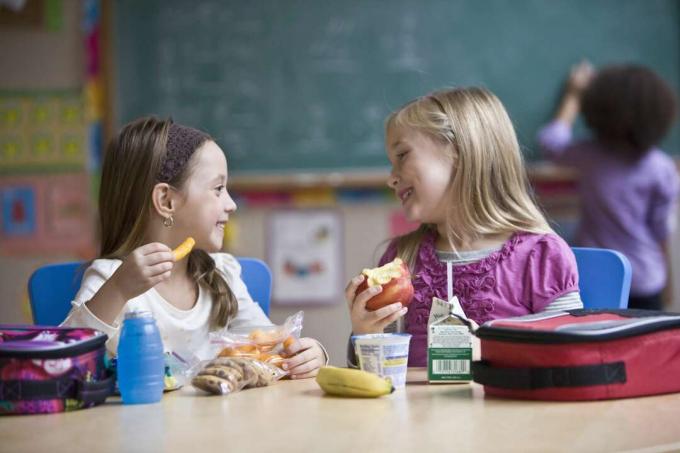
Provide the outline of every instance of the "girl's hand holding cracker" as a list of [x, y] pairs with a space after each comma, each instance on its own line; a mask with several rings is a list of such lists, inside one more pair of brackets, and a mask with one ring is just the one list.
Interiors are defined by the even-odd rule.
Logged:
[[110, 279], [125, 300], [129, 300], [144, 293], [161, 282], [169, 278], [174, 265], [174, 257], [171, 249], [164, 244], [156, 242], [140, 246], [126, 257]]
[[299, 338], [289, 337], [284, 343], [284, 352], [291, 356], [283, 361], [282, 368], [288, 372], [291, 379], [300, 379], [313, 377], [317, 375], [320, 367], [326, 364], [326, 357], [325, 353], [318, 342], [311, 338]]

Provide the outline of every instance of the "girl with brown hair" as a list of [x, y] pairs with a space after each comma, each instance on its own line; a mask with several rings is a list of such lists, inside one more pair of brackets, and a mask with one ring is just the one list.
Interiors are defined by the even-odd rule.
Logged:
[[[205, 359], [209, 349], [208, 333], [215, 330], [271, 325], [271, 322], [250, 296], [241, 278], [239, 262], [230, 254], [221, 253], [225, 225], [237, 207], [227, 190], [227, 161], [224, 153], [211, 137], [196, 129], [151, 117], [129, 122], [109, 144], [104, 158], [99, 199], [99, 214], [101, 233], [100, 259], [95, 260], [85, 272], [81, 288], [73, 302], [73, 307], [64, 325], [93, 327], [109, 334], [108, 349], [115, 354], [119, 332], [125, 311], [133, 309], [149, 310], [156, 319], [166, 351], [189, 352]], [[328, 358], [317, 340], [302, 338], [287, 347], [290, 356], [283, 364], [293, 378], [313, 377]], [[176, 259], [170, 247], [179, 245], [188, 237], [195, 238], [195, 246], [186, 259]]]

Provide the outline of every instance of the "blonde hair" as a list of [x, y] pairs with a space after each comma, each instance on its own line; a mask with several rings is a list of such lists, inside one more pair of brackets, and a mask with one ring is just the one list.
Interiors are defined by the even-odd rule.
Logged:
[[[450, 201], [446, 214], [447, 226], [447, 239], [452, 244], [476, 240], [484, 235], [517, 232], [547, 233], [553, 232], [529, 191], [529, 186], [523, 159], [512, 123], [500, 100], [485, 88], [471, 87], [438, 91], [412, 101], [389, 115], [386, 121], [386, 131], [394, 127], [416, 130], [442, 145], [442, 152], [454, 152], [450, 158], [454, 169], [446, 192]], [[433, 229], [433, 225], [422, 224], [416, 231], [397, 238], [397, 253], [412, 266], [420, 243], [427, 232]]]
[[[161, 120], [151, 117], [144, 117], [127, 124], [109, 143], [104, 157], [99, 195], [99, 223], [101, 244], [100, 257], [110, 259], [123, 259], [135, 249], [144, 244], [145, 234], [152, 219], [152, 190], [158, 182], [157, 177], [166, 154], [166, 148], [171, 120]], [[237, 314], [238, 302], [225, 280], [216, 269], [214, 260], [203, 250], [193, 249], [188, 258], [188, 273], [199, 284], [204, 283], [212, 295], [212, 304], [210, 319], [211, 327], [222, 327]], [[168, 183], [180, 191], [191, 173], [192, 159], [183, 170]]]

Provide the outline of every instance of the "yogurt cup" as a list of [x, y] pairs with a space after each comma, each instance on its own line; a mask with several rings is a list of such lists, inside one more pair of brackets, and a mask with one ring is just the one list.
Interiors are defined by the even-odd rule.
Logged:
[[376, 334], [356, 335], [351, 337], [353, 342], [360, 369], [377, 374], [382, 377], [391, 379], [394, 388], [404, 388], [406, 380], [409, 346], [411, 335], [406, 333], [389, 333], [387, 334]]

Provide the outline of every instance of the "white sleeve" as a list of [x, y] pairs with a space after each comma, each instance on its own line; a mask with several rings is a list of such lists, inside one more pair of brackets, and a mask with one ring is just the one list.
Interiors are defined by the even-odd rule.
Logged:
[[238, 302], [238, 310], [236, 316], [229, 321], [229, 329], [235, 329], [243, 327], [268, 326], [273, 324], [260, 307], [251, 297], [241, 277], [241, 267], [236, 258], [229, 254], [225, 253], [211, 255], [215, 261], [217, 269], [224, 275], [228, 284], [235, 296]]
[[111, 338], [116, 337], [119, 327], [118, 322], [114, 321], [113, 326], [101, 320], [90, 311], [86, 304], [96, 293], [111, 276], [120, 264], [120, 260], [95, 260], [86, 270], [84, 274], [81, 286], [72, 303], [72, 307], [66, 319], [62, 322], [61, 326], [80, 327], [87, 327], [96, 329], [105, 333]]
[[547, 305], [544, 309], [544, 311], [563, 311], [575, 309], [583, 309], [584, 307], [583, 303], [580, 297], [580, 293], [578, 291], [574, 291], [565, 294], [555, 299]]

